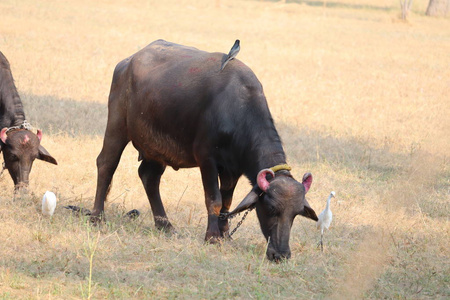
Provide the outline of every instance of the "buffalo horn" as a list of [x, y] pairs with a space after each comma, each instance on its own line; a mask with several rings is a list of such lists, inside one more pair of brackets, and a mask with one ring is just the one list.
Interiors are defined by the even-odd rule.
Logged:
[[270, 183], [267, 181], [266, 176], [269, 172], [272, 176], [273, 177], [275, 177], [275, 173], [270, 169], [264, 169], [260, 171], [257, 176], [257, 183], [260, 189], [265, 192], [269, 187]]

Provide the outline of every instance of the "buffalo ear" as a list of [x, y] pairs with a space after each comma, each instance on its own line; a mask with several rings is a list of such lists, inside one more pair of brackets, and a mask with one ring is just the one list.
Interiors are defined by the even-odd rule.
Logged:
[[308, 203], [305, 198], [304, 205], [303, 209], [299, 214], [307, 218], [309, 218], [315, 221], [318, 221], [318, 218], [314, 210], [310, 207], [309, 203]]
[[302, 180], [302, 183], [305, 189], [305, 193], [307, 193], [311, 186], [312, 182], [312, 174], [310, 173], [305, 173]]
[[228, 216], [231, 216], [239, 213], [247, 209], [253, 205], [258, 201], [259, 197], [259, 196], [257, 192], [259, 190], [258, 187], [254, 187], [246, 196], [241, 202], [233, 211], [228, 214]]
[[39, 154], [37, 158], [44, 161], [57, 165], [57, 162], [49, 153], [44, 147], [40, 145], [38, 151], [39, 149]]
[[2, 129], [0, 134], [0, 138], [2, 142], [6, 144], [7, 137], [6, 133], [8, 129], [7, 127], [6, 127]]

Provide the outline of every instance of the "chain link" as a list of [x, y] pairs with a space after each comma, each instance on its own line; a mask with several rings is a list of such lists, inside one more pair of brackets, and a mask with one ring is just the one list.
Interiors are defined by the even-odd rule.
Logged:
[[9, 133], [11, 131], [21, 129], [32, 130], [32, 125], [26, 120], [24, 120], [22, 124], [18, 126], [9, 127], [6, 131], [6, 133]]
[[246, 218], [249, 212], [253, 210], [256, 207], [252, 206], [254, 207], [250, 207], [244, 214], [242, 218], [237, 224], [235, 228], [230, 232], [229, 236], [231, 237], [242, 224]]

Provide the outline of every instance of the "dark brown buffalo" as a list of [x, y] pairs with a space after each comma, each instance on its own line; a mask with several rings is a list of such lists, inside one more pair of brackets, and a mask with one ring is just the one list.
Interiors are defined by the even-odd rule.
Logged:
[[[313, 177], [307, 172], [302, 183], [295, 180], [289, 170], [280, 138], [275, 127], [260, 83], [252, 71], [245, 64], [235, 59], [230, 61], [222, 71], [221, 66], [228, 57], [222, 53], [210, 53], [164, 41], [159, 39], [118, 64], [114, 72], [108, 106], [108, 120], [102, 150], [97, 159], [98, 175], [97, 188], [92, 220], [97, 222], [103, 214], [105, 200], [115, 171], [125, 146], [131, 141], [138, 152], [142, 162], [139, 168], [139, 175], [145, 188], [153, 212], [156, 228], [172, 230], [161, 200], [159, 189], [161, 176], [168, 165], [175, 169], [196, 167], [200, 168], [204, 188], [208, 222], [205, 240], [213, 242], [228, 235], [229, 225], [226, 219], [219, 218], [219, 214], [231, 216], [255, 205], [263, 234], [269, 242], [267, 255], [272, 261], [290, 257], [289, 241], [291, 226], [296, 215], [301, 215], [317, 221], [317, 216], [304, 198]], [[233, 192], [241, 175], [245, 175], [254, 187], [233, 212], [229, 213]]]
[[36, 134], [30, 131], [31, 126], [26, 120], [22, 103], [14, 83], [9, 63], [5, 56], [0, 51], [0, 128], [2, 128], [0, 132], [0, 149], [3, 153], [4, 161], [4, 166], [9, 172], [14, 182], [16, 191], [20, 190], [25, 191], [29, 181], [29, 175], [35, 158], [55, 164], [57, 164], [56, 160], [40, 144], [42, 137], [42, 133], [39, 129]]

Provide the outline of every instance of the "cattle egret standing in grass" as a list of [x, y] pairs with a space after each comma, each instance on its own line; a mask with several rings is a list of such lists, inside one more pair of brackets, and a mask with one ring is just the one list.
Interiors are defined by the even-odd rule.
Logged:
[[54, 193], [47, 190], [42, 199], [42, 214], [45, 216], [51, 217], [53, 214], [56, 207], [56, 201], [57, 203], [56, 197]]
[[317, 228], [321, 230], [321, 238], [319, 244], [321, 246], [321, 250], [323, 253], [323, 238], [324, 228], [328, 229], [331, 223], [332, 219], [332, 212], [330, 208], [330, 206], [331, 198], [335, 197], [335, 193], [336, 192], [332, 191], [329, 196], [327, 200], [326, 208], [319, 214], [317, 224]]

